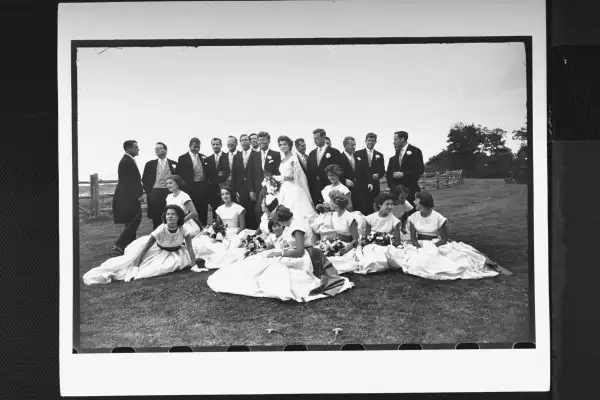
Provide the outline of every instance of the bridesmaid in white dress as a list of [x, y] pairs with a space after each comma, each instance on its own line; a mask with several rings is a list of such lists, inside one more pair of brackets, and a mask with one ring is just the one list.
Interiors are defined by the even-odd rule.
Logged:
[[[208, 278], [207, 283], [212, 290], [223, 293], [229, 293], [257, 297], [266, 297], [305, 302], [328, 297], [324, 294], [311, 295], [310, 292], [321, 285], [321, 280], [313, 274], [313, 268], [311, 259], [306, 249], [312, 242], [312, 232], [303, 218], [295, 218], [289, 208], [281, 205], [273, 212], [274, 219], [285, 228], [282, 234], [275, 244], [275, 249], [262, 252], [235, 263], [222, 267]], [[345, 281], [339, 292], [344, 291], [354, 286], [347, 278], [341, 278]]]
[[278, 139], [279, 148], [282, 153], [282, 160], [279, 167], [280, 174], [283, 180], [280, 187], [277, 197], [280, 204], [286, 205], [297, 218], [303, 218], [309, 221], [317, 215], [311, 198], [307, 179], [297, 157], [292, 153], [292, 140], [286, 136], [280, 136]]
[[411, 238], [411, 243], [401, 248], [389, 248], [388, 257], [391, 266], [402, 269], [406, 273], [433, 280], [478, 279], [495, 276], [499, 273], [486, 267], [488, 258], [469, 245], [461, 242], [450, 241], [449, 238], [446, 218], [433, 209], [434, 205], [433, 197], [426, 190], [416, 193], [415, 203], [417, 212], [413, 213], [408, 219]]
[[[171, 204], [165, 207], [163, 217], [163, 223], [149, 235], [139, 238], [126, 247], [124, 255], [112, 258], [84, 274], [83, 281], [86, 285], [109, 283], [113, 280], [123, 280], [127, 282], [134, 279], [141, 279], [165, 275], [192, 265], [195, 258], [190, 235], [184, 222], [184, 212], [180, 207]], [[184, 240], [187, 245], [187, 250], [180, 245]]]
[[333, 265], [340, 274], [350, 272], [359, 268], [358, 259], [356, 255], [356, 248], [359, 239], [358, 224], [354, 215], [346, 210], [349, 203], [348, 198], [341, 191], [333, 190], [328, 193], [328, 197], [332, 210], [326, 218], [329, 218], [329, 224], [333, 229], [336, 235], [330, 239], [338, 239], [347, 244], [341, 252], [341, 256], [328, 256], [327, 258]]
[[197, 235], [192, 241], [197, 257], [205, 260], [205, 268], [194, 267], [191, 269], [195, 272], [205, 271], [207, 269], [217, 269], [224, 265], [243, 259], [244, 249], [240, 247], [243, 240], [247, 235], [249, 231], [245, 229], [245, 210], [241, 205], [234, 203], [231, 194], [232, 190], [226, 186], [221, 189], [221, 197], [223, 204], [216, 209], [216, 213], [218, 222], [227, 225], [225, 237], [223, 241], [218, 241], [206, 235], [202, 234]]
[[166, 203], [167, 205], [171, 204], [179, 206], [184, 211], [185, 215], [184, 225], [192, 237], [196, 236], [201, 231], [201, 227], [195, 222], [195, 219], [198, 215], [194, 205], [189, 195], [179, 189], [185, 185], [185, 184], [182, 178], [177, 175], [173, 175], [172, 177], [167, 179], [167, 188], [171, 193], [167, 196]]
[[[400, 238], [399, 226], [402, 222], [391, 213], [394, 201], [394, 196], [386, 193], [380, 193], [375, 200], [375, 204], [380, 209], [376, 212], [366, 217], [367, 222], [367, 226], [365, 234], [367, 237], [371, 232], [392, 235], [399, 244]], [[384, 271], [389, 269], [387, 251], [389, 247], [393, 247], [391, 244], [387, 246], [382, 246], [372, 243], [358, 249], [357, 252], [360, 268], [354, 272], [364, 274]]]

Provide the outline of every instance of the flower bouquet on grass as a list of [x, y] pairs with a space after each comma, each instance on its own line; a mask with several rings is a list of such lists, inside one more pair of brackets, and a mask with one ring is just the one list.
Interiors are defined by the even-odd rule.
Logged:
[[360, 244], [362, 248], [370, 244], [374, 244], [380, 246], [387, 246], [394, 243], [394, 236], [390, 234], [378, 232], [372, 232], [368, 235], [362, 236], [360, 239]]
[[202, 234], [209, 236], [209, 238], [213, 239], [217, 241], [223, 241], [225, 238], [227, 225], [216, 221], [209, 225], [203, 230]]
[[256, 254], [267, 249], [267, 244], [265, 240], [258, 234], [254, 234], [246, 237], [242, 243], [242, 247], [245, 249], [244, 258], [248, 257], [248, 256]]
[[347, 244], [338, 239], [332, 241], [330, 240], [321, 241], [317, 246], [323, 253], [326, 257], [337, 256], [341, 256], [341, 252], [345, 249], [346, 245]]

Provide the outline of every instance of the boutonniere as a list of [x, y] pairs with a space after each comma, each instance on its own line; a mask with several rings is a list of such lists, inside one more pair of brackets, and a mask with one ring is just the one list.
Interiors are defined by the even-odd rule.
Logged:
[[360, 157], [356, 157], [358, 161], [361, 161], [361, 158]]
[[272, 156], [268, 155], [267, 154], [267, 159], [271, 160], [272, 158]]
[[412, 153], [412, 151], [408, 150], [406, 153], [406, 155], [411, 155]]
[[380, 157], [380, 155], [378, 154], [374, 157], [377, 159], [381, 158]]
[[174, 170], [176, 168], [176, 164], [171, 164], [171, 166]]
[[331, 154], [330, 153], [326, 153], [326, 158], [330, 158], [331, 156]]

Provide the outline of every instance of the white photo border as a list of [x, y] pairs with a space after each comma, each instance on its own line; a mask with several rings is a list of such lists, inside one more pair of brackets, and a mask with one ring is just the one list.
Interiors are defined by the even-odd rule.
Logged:
[[[546, 21], [544, 0], [519, 1], [461, 0], [423, 0], [419, 2], [387, 1], [347, 1], [118, 3], [60, 4], [58, 19], [59, 161], [60, 296], [59, 353], [61, 395], [68, 396], [319, 393], [478, 392], [547, 391], [550, 387], [550, 364], [548, 234], [546, 64]], [[532, 36], [531, 61], [533, 90], [531, 94], [533, 135], [534, 225], [535, 291], [534, 295], [536, 348], [524, 350], [499, 350], [455, 351], [449, 350], [407, 351], [388, 350], [347, 352], [342, 351], [211, 353], [72, 354], [73, 334], [80, 330], [73, 323], [73, 292], [78, 289], [73, 278], [73, 166], [71, 72], [71, 40], [225, 39], [264, 38], [444, 37]], [[328, 379], [300, 379], [291, 371], [305, 371], [330, 365]], [[281, 368], [284, 363], [294, 368]]]

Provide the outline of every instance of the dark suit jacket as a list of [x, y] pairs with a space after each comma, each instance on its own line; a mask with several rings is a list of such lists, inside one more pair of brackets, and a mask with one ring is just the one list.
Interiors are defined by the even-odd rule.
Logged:
[[[222, 152], [219, 161], [218, 168], [215, 162], [215, 155], [213, 154], [207, 158], [207, 160], [205, 172], [208, 180], [211, 185], [216, 186], [221, 185], [229, 176], [231, 172], [229, 166], [228, 155], [224, 152]], [[223, 172], [222, 176], [217, 175], [219, 172]]]
[[[144, 168], [143, 174], [141, 178], [145, 194], [148, 194], [152, 191], [153, 187], [156, 182], [158, 159], [155, 159], [147, 162]], [[177, 162], [167, 158], [166, 160], [171, 173], [171, 174], [176, 175]]]
[[244, 167], [243, 156], [243, 151], [239, 151], [234, 157], [233, 161], [231, 174], [232, 180], [232, 184], [234, 191], [240, 195], [240, 203], [246, 204], [249, 197], [249, 193], [252, 188], [251, 181], [249, 178], [249, 173], [252, 157], [252, 152], [250, 152], [248, 162], [246, 167]]
[[360, 172], [356, 174], [356, 179], [361, 188], [367, 190], [367, 186], [370, 184], [374, 185], [372, 194], [376, 196], [380, 191], [380, 180], [375, 181], [371, 178], [373, 174], [378, 174], [380, 179], [385, 176], [385, 161], [382, 153], [381, 153], [376, 150], [373, 151], [373, 157], [371, 166], [369, 166], [368, 161], [367, 149], [362, 149], [355, 152], [355, 157], [358, 171]]
[[[346, 153], [341, 152], [340, 159], [340, 165], [343, 170], [343, 181], [341, 178], [341, 182], [345, 185], [346, 185], [345, 180], [348, 179], [355, 183], [356, 183], [356, 172], [352, 167], [348, 158], [345, 154]], [[356, 156], [355, 158], [355, 168], [359, 165], [356, 161]]]
[[[411, 191], [411, 195], [420, 190], [418, 183], [421, 176], [424, 172], [424, 165], [422, 153], [420, 149], [412, 145], [408, 144], [402, 161], [402, 165], [399, 165], [399, 153], [397, 153], [389, 159], [387, 172], [386, 175], [390, 188], [399, 184], [406, 186]], [[393, 177], [394, 172], [404, 172], [404, 177], [397, 179]], [[409, 150], [411, 154], [408, 154]]]
[[[249, 172], [251, 191], [258, 195], [262, 188], [261, 184], [264, 178], [264, 174], [261, 163], [262, 161], [262, 156], [261, 152], [254, 152], [250, 154], [249, 165], [250, 163]], [[269, 149], [265, 163], [265, 170], [274, 175], [280, 175], [279, 170], [279, 166], [281, 162], [281, 155], [280, 153]]]
[[326, 186], [330, 184], [325, 169], [328, 165], [335, 164], [340, 165], [342, 161], [341, 158], [341, 153], [336, 149], [332, 147], [328, 147], [322, 157], [320, 164], [317, 164], [317, 149], [313, 149], [309, 154], [307, 166], [307, 174], [312, 200], [315, 205], [323, 202], [321, 192]]
[[[183, 180], [185, 184], [185, 188], [179, 188], [190, 195], [189, 191], [194, 180], [194, 168], [192, 159], [188, 151], [178, 158], [176, 169], [176, 174], [180, 176]], [[206, 180], [207, 166], [207, 157], [201, 153], [198, 153], [200, 160], [203, 164], [203, 168]]]
[[118, 181], [113, 198], [113, 218], [115, 223], [120, 224], [132, 223], [137, 214], [141, 209], [141, 204], [138, 199], [143, 195], [144, 191], [139, 170], [134, 160], [129, 155], [124, 154], [118, 166]]
[[[307, 172], [307, 168], [304, 165], [301, 159], [301, 155], [299, 154], [297, 154], [298, 162], [302, 169], [305, 175], [308, 176]], [[307, 160], [308, 162], [308, 156], [306, 156]]]

